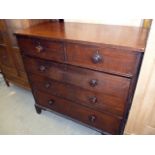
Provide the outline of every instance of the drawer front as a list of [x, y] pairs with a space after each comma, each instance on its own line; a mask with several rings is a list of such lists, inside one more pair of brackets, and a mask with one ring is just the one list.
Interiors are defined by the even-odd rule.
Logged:
[[127, 96], [130, 83], [130, 79], [117, 76], [115, 76], [91, 70], [78, 67], [51, 62], [44, 61], [42, 60], [25, 57], [24, 60], [25, 66], [26, 66], [29, 73], [34, 73], [39, 75], [48, 77], [54, 80], [77, 86], [94, 92], [101, 92], [106, 94], [109, 95], [122, 98], [122, 99], [126, 99]]
[[107, 48], [103, 48], [92, 46], [90, 46], [75, 44], [68, 43], [66, 49], [67, 49], [67, 53], [68, 63], [84, 67], [91, 68], [96, 70], [103, 71], [116, 74], [127, 76], [131, 76], [135, 74], [137, 65], [137, 62], [139, 58], [140, 54], [135, 52], [126, 51], [119, 49]]
[[52, 94], [69, 100], [88, 107], [95, 109], [102, 112], [107, 111], [107, 112], [112, 113], [120, 117], [122, 117], [123, 113], [124, 113], [125, 103], [126, 103], [124, 99], [118, 97], [107, 95], [101, 92], [100, 93], [96, 92], [89, 91], [69, 84], [66, 84], [52, 80], [51, 79], [31, 74], [29, 77], [33, 87], [36, 90], [41, 90], [50, 94]]
[[65, 57], [64, 54], [64, 47], [62, 42], [58, 42], [46, 40], [33, 38], [18, 37], [18, 42], [21, 50], [24, 54], [37, 57], [46, 59], [51, 60], [62, 62], [63, 62]]
[[71, 102], [55, 96], [46, 94], [42, 92], [36, 91], [34, 93], [38, 102], [38, 104], [42, 106], [53, 110], [57, 112], [62, 113], [75, 119], [82, 122], [87, 124], [96, 128], [107, 132], [113, 134], [118, 134], [118, 131], [120, 123], [120, 119], [115, 118], [115, 117], [108, 115], [107, 114], [98, 112], [82, 106], [72, 103]]

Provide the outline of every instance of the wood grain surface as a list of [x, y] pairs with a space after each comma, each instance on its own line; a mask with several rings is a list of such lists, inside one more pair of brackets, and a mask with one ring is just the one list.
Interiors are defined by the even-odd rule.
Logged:
[[37, 37], [54, 39], [63, 40], [68, 40], [73, 42], [88, 43], [93, 43], [100, 44], [105, 46], [107, 45], [111, 45], [112, 47], [116, 47], [128, 49], [130, 50], [143, 52], [145, 47], [147, 37], [148, 29], [138, 27], [109, 25], [93, 24], [79, 23], [61, 22], [50, 22], [52, 23], [47, 22], [47, 23], [37, 25], [27, 29], [21, 30], [16, 31], [16, 34], [20, 35], [31, 36], [37, 36]]

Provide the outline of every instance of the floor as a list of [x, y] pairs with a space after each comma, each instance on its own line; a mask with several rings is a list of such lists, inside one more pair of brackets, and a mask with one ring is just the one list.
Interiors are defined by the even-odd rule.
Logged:
[[13, 134], [18, 135], [22, 134], [31, 135], [99, 135], [100, 133], [96, 131], [79, 124], [67, 119], [54, 114], [47, 111], [42, 111], [42, 114], [40, 115], [37, 114], [34, 107], [34, 100], [32, 95], [31, 92], [11, 84], [11, 86], [7, 87], [4, 82], [1, 75], [0, 76], [0, 134], [3, 135], [3, 134], [8, 135]]

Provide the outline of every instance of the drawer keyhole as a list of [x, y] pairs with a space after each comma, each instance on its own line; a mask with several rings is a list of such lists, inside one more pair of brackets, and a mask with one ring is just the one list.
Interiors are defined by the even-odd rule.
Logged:
[[42, 52], [43, 50], [43, 45], [42, 47], [40, 42], [37, 42], [37, 46], [35, 47], [38, 53]]

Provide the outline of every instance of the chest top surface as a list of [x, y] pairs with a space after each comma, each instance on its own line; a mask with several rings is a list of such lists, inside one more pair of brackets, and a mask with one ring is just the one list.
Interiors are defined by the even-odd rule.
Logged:
[[33, 26], [29, 28], [21, 30], [17, 30], [15, 34], [19, 36], [20, 35], [38, 37], [61, 40], [70, 41], [78, 43], [82, 42], [85, 43], [93, 43], [98, 45], [109, 46], [120, 48], [123, 48], [129, 50], [135, 51], [144, 52], [145, 47], [147, 38], [148, 31], [149, 30], [144, 28], [138, 27], [124, 26], [112, 25], [92, 24], [84, 23], [80, 23], [62, 22], [64, 23], [56, 22], [49, 22], [41, 24], [40, 24], [36, 26]]

